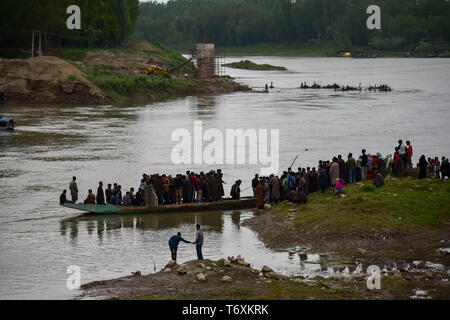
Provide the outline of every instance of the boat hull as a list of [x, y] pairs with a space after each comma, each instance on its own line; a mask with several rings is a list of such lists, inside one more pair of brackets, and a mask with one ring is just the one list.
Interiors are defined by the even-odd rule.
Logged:
[[141, 214], [164, 213], [191, 212], [206, 211], [231, 210], [254, 208], [256, 204], [256, 200], [253, 197], [248, 199], [234, 200], [226, 200], [218, 202], [198, 203], [174, 205], [170, 205], [154, 207], [143, 207], [145, 206], [132, 207], [108, 205], [85, 204], [77, 203], [63, 203], [64, 207], [70, 208], [82, 211], [86, 213], [103, 215], [120, 214]]

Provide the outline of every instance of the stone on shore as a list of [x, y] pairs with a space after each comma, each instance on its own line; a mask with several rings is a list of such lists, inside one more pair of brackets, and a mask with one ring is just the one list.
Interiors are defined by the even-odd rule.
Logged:
[[203, 273], [199, 273], [197, 276], [197, 279], [200, 281], [206, 281], [206, 277]]
[[365, 277], [364, 274], [359, 272], [360, 273], [356, 273], [351, 276], [352, 279], [355, 280], [359, 281], [363, 281]]
[[221, 281], [224, 282], [231, 282], [232, 280], [233, 279], [229, 276], [226, 275], [222, 277]]
[[271, 268], [265, 265], [262, 267], [262, 271], [263, 275], [265, 273], [274, 272]]

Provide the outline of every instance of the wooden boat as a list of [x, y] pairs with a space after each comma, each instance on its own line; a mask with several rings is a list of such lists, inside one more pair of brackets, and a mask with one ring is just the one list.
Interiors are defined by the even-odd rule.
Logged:
[[163, 213], [191, 212], [202, 211], [234, 210], [253, 208], [256, 206], [256, 202], [255, 198], [242, 198], [241, 200], [225, 199], [222, 201], [217, 202], [195, 203], [175, 205], [165, 205], [154, 207], [137, 206], [133, 207], [109, 205], [86, 204], [78, 203], [72, 203], [68, 202], [63, 204], [64, 207], [80, 210], [86, 213], [105, 215], [116, 214], [140, 214]]
[[6, 130], [13, 131], [15, 126], [14, 120], [6, 117], [1, 117], [0, 115], [0, 130]]

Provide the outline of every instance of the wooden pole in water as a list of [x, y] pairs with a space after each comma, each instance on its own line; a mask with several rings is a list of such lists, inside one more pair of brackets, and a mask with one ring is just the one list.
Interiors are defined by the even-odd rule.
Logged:
[[31, 54], [32, 59], [34, 56], [34, 29], [32, 32], [32, 41]]

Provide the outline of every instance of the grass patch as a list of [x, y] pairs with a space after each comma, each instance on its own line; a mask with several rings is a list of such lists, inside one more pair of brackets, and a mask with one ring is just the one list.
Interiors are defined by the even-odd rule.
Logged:
[[286, 213], [292, 208], [293, 204], [289, 202], [285, 201], [284, 201], [275, 207], [275, 211], [278, 213]]
[[234, 299], [245, 299], [249, 297], [251, 293], [251, 289], [250, 288], [242, 287], [238, 287], [236, 288], [232, 288], [228, 290], [227, 295], [231, 296]]
[[83, 68], [82, 71], [89, 80], [105, 92], [110, 97], [115, 100], [116, 99], [124, 96], [143, 95], [152, 95], [159, 96], [175, 94], [192, 94], [197, 92], [199, 88], [194, 82], [188, 80], [171, 78], [170, 76], [149, 76], [127, 75], [116, 74], [103, 70], [88, 68]]
[[356, 292], [349, 289], [343, 288], [336, 288], [322, 289], [323, 286], [319, 285], [314, 287], [310, 287], [290, 281], [286, 282], [272, 281], [271, 286], [272, 291], [272, 295], [268, 296], [267, 299], [274, 299], [278, 300], [283, 299], [304, 300], [309, 299], [317, 299], [346, 300], [357, 299], [361, 298], [360, 294]]
[[295, 221], [295, 227], [306, 227], [320, 224], [325, 226], [343, 230], [356, 229], [364, 230], [370, 228], [405, 230], [411, 227], [423, 227], [440, 228], [447, 227], [450, 221], [450, 180], [431, 179], [419, 180], [411, 178], [387, 181], [382, 188], [374, 188], [369, 181], [362, 184], [348, 184], [345, 198], [337, 197], [329, 191], [323, 197], [320, 193], [310, 194], [308, 204], [301, 207]]
[[82, 61], [86, 55], [88, 51], [93, 51], [96, 49], [88, 49], [68, 48], [56, 48], [55, 50], [54, 48], [55, 54], [56, 56], [64, 60], [69, 61]]
[[247, 60], [243, 60], [243, 61], [225, 64], [223, 65], [232, 68], [240, 69], [255, 70], [267, 71], [274, 70], [288, 70], [284, 67], [279, 66], [275, 66], [268, 64], [258, 64], [254, 63], [251, 61]]
[[75, 75], [71, 75], [67, 77], [67, 80], [72, 82], [76, 82], [80, 81]]
[[219, 267], [224, 267], [225, 260], [223, 258], [213, 263], [217, 264], [215, 265]]

